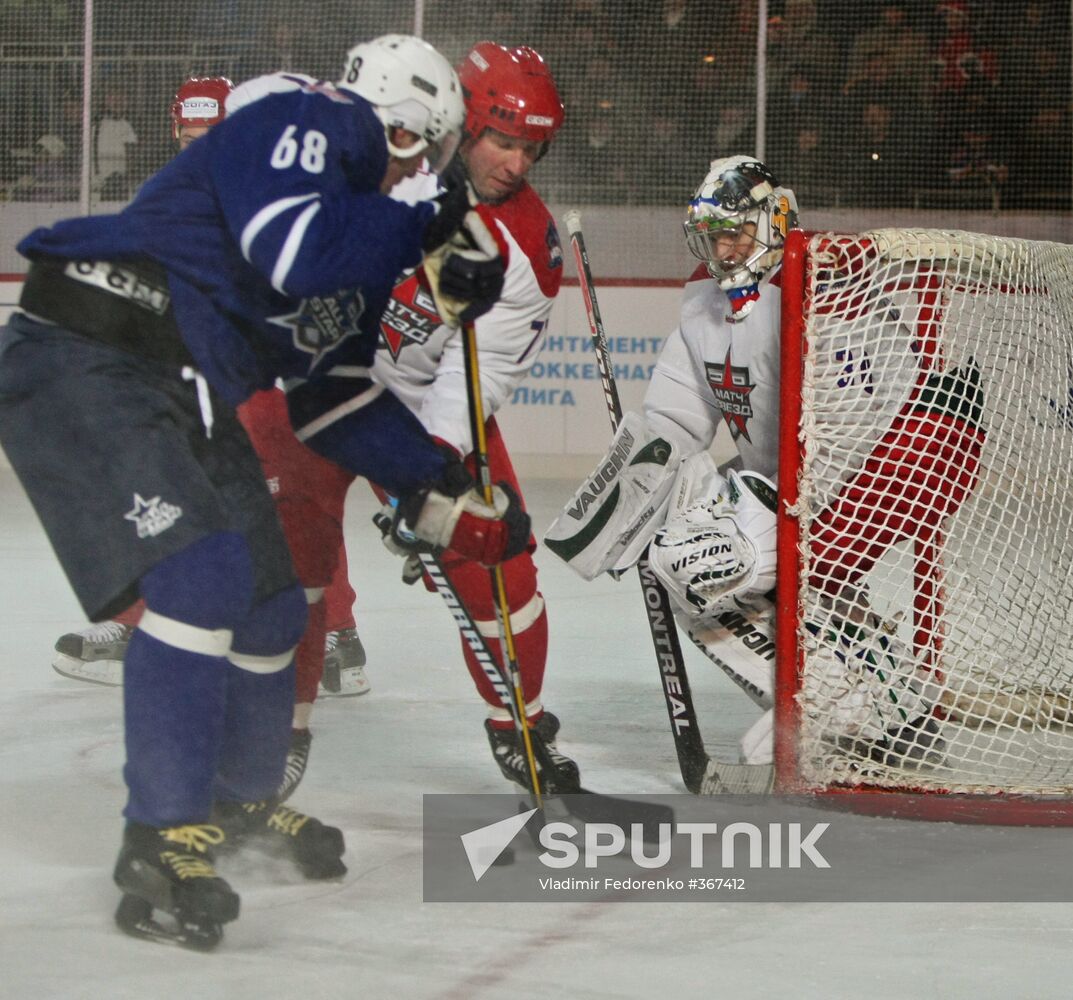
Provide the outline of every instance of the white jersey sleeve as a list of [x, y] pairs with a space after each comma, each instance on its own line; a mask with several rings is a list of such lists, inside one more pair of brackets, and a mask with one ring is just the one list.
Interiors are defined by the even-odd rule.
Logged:
[[[508, 263], [502, 295], [494, 307], [475, 322], [484, 413], [487, 419], [508, 402], [519, 384], [524, 380], [544, 345], [549, 315], [561, 282], [562, 250], [551, 215], [533, 190], [526, 184], [518, 194], [491, 209], [508, 248]], [[462, 336], [441, 323], [430, 296], [413, 276], [399, 283], [381, 323], [382, 335], [374, 369], [375, 378], [389, 387], [422, 421], [428, 431], [466, 455], [472, 450]]]
[[[539, 286], [532, 262], [506, 227], [498, 223], [509, 248], [509, 262], [501, 299], [489, 312], [478, 318], [475, 325], [483, 408], [486, 417], [493, 415], [510, 399], [514, 391], [527, 375], [544, 344], [546, 327], [554, 299], [543, 294]], [[419, 416], [431, 434], [448, 442], [464, 455], [474, 448], [469, 423], [462, 335], [457, 330], [445, 343], [434, 382], [423, 398]]]
[[656, 433], [678, 445], [684, 458], [706, 449], [713, 443], [718, 427], [720, 412], [705, 381], [685, 343], [681, 327], [677, 327], [665, 341], [644, 398], [643, 409], [648, 426]]

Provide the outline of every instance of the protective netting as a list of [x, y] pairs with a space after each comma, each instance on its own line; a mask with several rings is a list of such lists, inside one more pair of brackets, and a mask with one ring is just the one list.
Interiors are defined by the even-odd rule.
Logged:
[[805, 359], [800, 421], [800, 640], [804, 653], [800, 692], [800, 774], [812, 786], [840, 784], [966, 792], [1073, 793], [1073, 529], [1067, 503], [1073, 492], [1073, 247], [942, 231], [886, 230], [855, 237], [816, 236], [810, 241], [805, 273]]
[[1069, 210], [1071, 202], [1070, 0], [1001, 4], [978, 0], [913, 0], [846, 3], [841, 0], [563, 0], [523, 4], [423, 2], [314, 0], [298, 5], [280, 0], [8, 0], [0, 6], [0, 128], [0, 190], [9, 201], [41, 203], [79, 199], [84, 158], [90, 162], [88, 195], [93, 209], [123, 201], [171, 154], [165, 109], [186, 74], [226, 75], [238, 80], [266, 71], [291, 68], [334, 79], [349, 44], [388, 31], [418, 31], [455, 60], [477, 39], [535, 46], [547, 57], [567, 102], [567, 125], [554, 151], [534, 174], [549, 201], [601, 205], [672, 205], [680, 210], [713, 157], [740, 152], [762, 153], [805, 206], [879, 206]]

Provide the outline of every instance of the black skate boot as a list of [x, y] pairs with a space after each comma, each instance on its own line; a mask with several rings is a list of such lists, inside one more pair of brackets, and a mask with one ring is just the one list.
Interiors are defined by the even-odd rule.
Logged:
[[[117, 925], [129, 935], [162, 943], [174, 944], [197, 950], [210, 950], [222, 939], [222, 924], [238, 918], [240, 898], [224, 880], [217, 875], [213, 866], [212, 848], [223, 842], [224, 834], [219, 827], [211, 825], [189, 825], [166, 828], [158, 828], [128, 822], [114, 873], [114, 881], [124, 894], [115, 915]], [[153, 916], [154, 909], [170, 915], [172, 925], [161, 923]]]
[[225, 831], [227, 848], [251, 846], [268, 854], [293, 860], [307, 879], [339, 878], [348, 871], [341, 859], [346, 849], [342, 831], [274, 800], [255, 803], [217, 802], [212, 819]]
[[941, 737], [940, 724], [933, 716], [916, 718], [897, 730], [889, 730], [886, 738], [871, 749], [872, 759], [889, 766], [903, 767], [909, 770], [941, 766], [945, 756], [946, 741]]
[[292, 729], [289, 748], [287, 753], [284, 777], [276, 794], [276, 802], [286, 801], [295, 791], [302, 779], [307, 768], [311, 745], [312, 735], [310, 729]]
[[921, 716], [896, 729], [889, 729], [886, 736], [878, 740], [844, 739], [838, 740], [840, 748], [854, 756], [883, 766], [908, 770], [924, 770], [941, 766], [945, 758], [946, 741], [942, 738], [940, 723], [932, 716]]
[[364, 695], [372, 688], [363, 668], [368, 659], [355, 627], [327, 632], [325, 644], [325, 655], [321, 679], [318, 689], [318, 697], [346, 697]]
[[[550, 712], [544, 712], [539, 721], [531, 725], [530, 732], [542, 793], [550, 795], [577, 793], [581, 789], [578, 765], [558, 750], [554, 741], [560, 727], [559, 719]], [[504, 776], [528, 791], [532, 791], [528, 764], [522, 735], [513, 729], [495, 729], [490, 720], [486, 720], [485, 727], [494, 756]]]

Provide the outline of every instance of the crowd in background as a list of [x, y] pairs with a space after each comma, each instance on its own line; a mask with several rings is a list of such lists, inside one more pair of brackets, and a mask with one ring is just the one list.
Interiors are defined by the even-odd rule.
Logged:
[[[1073, 186], [1070, 0], [996, 3], [978, 0], [768, 0], [763, 155], [810, 206], [935, 207], [1070, 211]], [[546, 56], [563, 90], [568, 119], [554, 153], [533, 175], [549, 198], [607, 204], [682, 204], [712, 156], [757, 150], [757, 0], [562, 0], [516, 4], [431, 2], [425, 3], [424, 35], [454, 60], [478, 38], [535, 46]], [[99, 200], [124, 199], [169, 156], [169, 134], [159, 113], [179, 79], [192, 72], [225, 73], [237, 79], [284, 67], [334, 77], [341, 39], [414, 28], [408, 4], [311, 2], [299, 13], [283, 0], [176, 0], [165, 13], [148, 0], [96, 5], [98, 38], [91, 179]], [[80, 0], [0, 0], [0, 84], [5, 91], [0, 187], [10, 198], [54, 200], [77, 196], [81, 142]], [[69, 56], [48, 55], [48, 74], [25, 58], [59, 38], [70, 38]], [[154, 45], [145, 25], [160, 33]]]

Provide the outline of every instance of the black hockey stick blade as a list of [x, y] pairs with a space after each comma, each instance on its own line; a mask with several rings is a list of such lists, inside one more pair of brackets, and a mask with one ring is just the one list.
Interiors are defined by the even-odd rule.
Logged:
[[[563, 795], [552, 795], [543, 797], [543, 806], [526, 824], [525, 828], [534, 845], [540, 850], [540, 830], [549, 822], [571, 822], [611, 824], [629, 832], [639, 825], [645, 843], [660, 843], [661, 827], [668, 827], [670, 834], [674, 832], [674, 812], [672, 807], [659, 803], [652, 803], [601, 794], [580, 787], [576, 792]], [[518, 811], [524, 811], [524, 804]]]
[[641, 826], [645, 842], [659, 842], [661, 825], [670, 826], [673, 833], [674, 809], [666, 804], [607, 795], [580, 787], [575, 793], [545, 797], [544, 813], [547, 820], [574, 818], [584, 823], [606, 823], [616, 825], [627, 831], [636, 825]]

